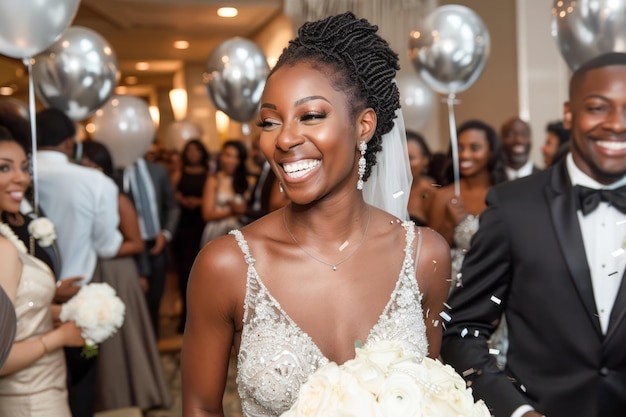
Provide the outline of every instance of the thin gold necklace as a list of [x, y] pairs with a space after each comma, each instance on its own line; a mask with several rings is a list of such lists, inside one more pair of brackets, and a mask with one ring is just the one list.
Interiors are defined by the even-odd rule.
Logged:
[[284, 206], [282, 215], [284, 226], [287, 232], [296, 245], [308, 256], [314, 260], [318, 262], [326, 265], [331, 267], [333, 271], [337, 271], [338, 266], [350, 259], [354, 255], [356, 254], [363, 244], [370, 224], [371, 216], [371, 207], [368, 207], [368, 219], [364, 231], [362, 238], [357, 247], [348, 255], [346, 257], [335, 263], [330, 263], [323, 260], [315, 256], [308, 251], [300, 244], [291, 231], [288, 226], [286, 220], [286, 211]]

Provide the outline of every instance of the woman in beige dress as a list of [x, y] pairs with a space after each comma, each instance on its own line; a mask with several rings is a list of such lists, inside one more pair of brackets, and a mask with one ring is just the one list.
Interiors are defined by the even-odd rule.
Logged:
[[[0, 416], [23, 417], [70, 417], [66, 386], [66, 366], [62, 348], [66, 346], [84, 346], [84, 341], [77, 326], [72, 322], [65, 322], [55, 327], [53, 319], [59, 316], [60, 308], [51, 308], [56, 286], [54, 277], [47, 265], [27, 253], [26, 247], [6, 224], [0, 223], [0, 263], [2, 270], [0, 277], [0, 286], [5, 290], [15, 307], [17, 322], [15, 341], [4, 365], [0, 371]], [[0, 212], [17, 212], [26, 190], [30, 183], [29, 166], [24, 148], [12, 138], [6, 129], [0, 127]]]

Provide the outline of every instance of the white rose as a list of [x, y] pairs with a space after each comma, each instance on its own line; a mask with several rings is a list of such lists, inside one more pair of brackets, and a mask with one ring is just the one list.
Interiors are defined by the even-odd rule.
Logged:
[[28, 226], [28, 230], [31, 235], [37, 240], [40, 246], [45, 247], [51, 246], [56, 238], [56, 234], [54, 225], [48, 218], [41, 217], [31, 221]]
[[422, 361], [429, 374], [429, 380], [430, 382], [439, 386], [445, 390], [455, 389], [460, 390], [466, 390], [466, 381], [449, 365], [442, 363], [438, 360], [427, 357]]
[[425, 400], [424, 386], [412, 375], [402, 372], [392, 372], [381, 387], [378, 396], [378, 401], [381, 406], [385, 417], [420, 417], [425, 416], [423, 408]]
[[385, 381], [385, 371], [375, 363], [362, 356], [348, 361], [341, 367], [354, 376], [361, 385], [367, 390], [374, 395], [379, 391], [380, 387]]
[[343, 417], [361, 417], [365, 416], [382, 417], [377, 411], [373, 396], [360, 386], [356, 378], [343, 370], [335, 363], [331, 362], [310, 375], [306, 383], [302, 385], [296, 402], [291, 409], [282, 415], [282, 417], [326, 417], [330, 416]]
[[389, 366], [395, 362], [401, 359], [405, 356], [405, 352], [401, 343], [394, 341], [383, 340], [381, 341], [373, 342], [368, 344], [363, 348], [356, 348], [356, 358], [362, 358], [378, 364], [385, 372]]

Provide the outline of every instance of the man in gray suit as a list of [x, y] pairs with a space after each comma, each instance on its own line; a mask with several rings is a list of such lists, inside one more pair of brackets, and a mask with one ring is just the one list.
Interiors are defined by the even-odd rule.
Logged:
[[125, 174], [124, 189], [130, 188], [130, 193], [138, 213], [140, 230], [145, 243], [145, 251], [139, 262], [141, 277], [148, 277], [148, 287], [146, 293], [146, 299], [155, 335], [158, 339], [159, 331], [159, 313], [161, 300], [164, 293], [168, 263], [168, 258], [166, 248], [174, 234], [180, 213], [179, 207], [176, 201], [167, 170], [159, 165], [140, 158], [132, 166], [127, 168]]

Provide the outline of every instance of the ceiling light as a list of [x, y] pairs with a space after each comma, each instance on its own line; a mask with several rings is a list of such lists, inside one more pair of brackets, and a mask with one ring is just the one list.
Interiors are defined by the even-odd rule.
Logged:
[[127, 76], [125, 79], [126, 84], [130, 85], [134, 85], [138, 83], [138, 78], [135, 76]]
[[0, 95], [5, 96], [9, 96], [13, 94], [14, 93], [14, 89], [12, 87], [8, 86], [2, 86], [4, 87], [0, 87]]
[[150, 66], [149, 63], [145, 62], [138, 62], [135, 64], [135, 68], [140, 71], [144, 71], [148, 70]]
[[238, 15], [238, 11], [236, 8], [232, 7], [222, 7], [217, 10], [217, 12], [218, 16], [223, 17], [234, 17]]
[[173, 46], [175, 49], [184, 50], [189, 48], [189, 42], [185, 40], [178, 40], [173, 43]]

